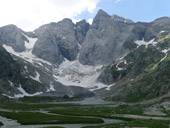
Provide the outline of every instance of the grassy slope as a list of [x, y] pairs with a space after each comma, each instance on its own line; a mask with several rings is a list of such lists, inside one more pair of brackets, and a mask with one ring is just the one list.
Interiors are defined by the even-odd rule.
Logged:
[[[119, 75], [117, 75], [118, 77], [123, 76], [119, 82], [119, 86], [116, 86], [106, 99], [113, 100], [120, 100], [128, 102], [136, 102], [150, 99], [162, 96], [166, 94], [170, 91], [170, 85], [169, 87], [170, 79], [170, 61], [169, 56], [166, 58], [161, 62], [159, 61], [166, 55], [161, 52], [164, 48], [165, 49], [169, 48], [170, 44], [170, 39], [165, 41], [157, 44], [160, 47], [161, 51], [155, 47], [151, 46], [145, 49], [141, 48], [134, 51], [128, 54], [125, 58], [128, 63], [130, 62], [130, 63], [126, 68], [125, 70], [119, 71]], [[118, 71], [112, 70], [113, 68], [112, 66], [110, 70], [113, 73]]]

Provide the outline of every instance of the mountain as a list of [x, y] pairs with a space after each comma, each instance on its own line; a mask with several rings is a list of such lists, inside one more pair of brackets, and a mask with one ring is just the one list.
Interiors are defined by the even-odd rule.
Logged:
[[56, 23], [52, 22], [41, 26], [32, 32], [26, 32], [14, 25], [8, 25], [0, 28], [0, 49], [1, 55], [0, 61], [1, 65], [0, 67], [1, 73], [0, 77], [1, 81], [1, 85], [0, 94], [12, 98], [27, 96], [49, 96], [62, 97], [66, 95], [70, 97], [81, 96], [93, 96], [95, 94], [103, 96], [110, 100], [138, 101], [162, 96], [169, 93], [169, 74], [165, 71], [169, 69], [170, 29], [170, 17], [164, 17], [157, 19], [150, 23], [140, 22], [136, 23], [129, 19], [124, 18], [115, 14], [111, 16], [102, 10], [99, 10], [91, 25], [84, 20], [80, 21], [75, 24], [69, 19], [66, 18]]
[[[149, 29], [152, 34], [152, 40], [148, 42], [144, 41], [148, 39], [149, 35], [143, 35], [143, 40], [138, 40], [132, 43], [136, 43], [138, 46], [125, 56], [121, 58], [114, 62], [105, 69], [99, 76], [98, 80], [111, 86], [110, 92], [107, 98], [109, 99], [129, 101], [132, 102], [138, 101], [160, 97], [164, 95], [169, 93], [170, 89], [169, 82], [170, 77], [169, 73], [170, 63], [169, 59], [170, 51], [170, 30], [169, 28], [170, 18], [161, 18], [154, 21], [148, 25]], [[144, 33], [148, 33], [148, 28], [146, 28]], [[161, 19], [161, 24], [160, 22]]]
[[83, 41], [82, 47], [80, 51], [79, 60], [82, 64], [89, 65], [105, 65], [110, 63], [129, 52], [129, 49], [125, 48], [123, 44], [126, 41], [130, 34], [134, 26], [133, 22], [123, 22], [119, 20], [117, 19], [119, 18], [114, 18], [110, 16], [102, 10], [99, 10], [99, 11], [94, 19], [92, 24], [90, 27], [84, 42]]

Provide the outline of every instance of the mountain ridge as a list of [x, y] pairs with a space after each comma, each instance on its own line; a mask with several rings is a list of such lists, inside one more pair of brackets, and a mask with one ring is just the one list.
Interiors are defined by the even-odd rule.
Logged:
[[[160, 43], [165, 41], [169, 38], [170, 28], [170, 18], [166, 17], [159, 18], [150, 23], [140, 22], [135, 23], [131, 20], [115, 15], [110, 16], [102, 10], [99, 10], [91, 25], [84, 20], [81, 21], [74, 24], [70, 19], [66, 18], [57, 23], [53, 22], [43, 25], [31, 32], [25, 32], [16, 26], [12, 25], [5, 26], [0, 28], [0, 43], [15, 59], [20, 60], [22, 64], [27, 63], [31, 64], [33, 69], [38, 68], [37, 70], [33, 70], [29, 77], [33, 80], [39, 78], [39, 82], [44, 89], [43, 90], [39, 89], [33, 92], [43, 91], [44, 95], [52, 95], [45, 92], [51, 89], [57, 92], [53, 95], [57, 95], [63, 91], [62, 96], [67, 95], [71, 96], [73, 90], [71, 86], [81, 86], [82, 94], [85, 90], [85, 95], [92, 95], [86, 89], [93, 91], [102, 89], [106, 94], [109, 90], [111, 96], [114, 92], [116, 97], [120, 97], [113, 89], [111, 85], [123, 87], [122, 80], [126, 79], [129, 82], [127, 75], [134, 75], [134, 71], [139, 72], [136, 76], [142, 76], [144, 71], [148, 68], [153, 66], [164, 57], [169, 55], [169, 43]], [[151, 59], [149, 51], [146, 50], [150, 48], [156, 61], [151, 62], [147, 57]], [[23, 89], [28, 93], [31, 86]], [[146, 58], [140, 55], [141, 54], [147, 55]], [[139, 64], [145, 62], [144, 67]], [[64, 88], [62, 89], [57, 91], [58, 88]], [[135, 64], [134, 59], [138, 62]], [[17, 84], [17, 88], [22, 88], [20, 87]], [[160, 52], [160, 56], [156, 54]], [[133, 58], [129, 56], [133, 54]], [[139, 71], [138, 67], [141, 67], [140, 71]], [[55, 85], [56, 89], [53, 89]], [[45, 82], [42, 77], [46, 80]], [[119, 83], [121, 84], [114, 84]]]

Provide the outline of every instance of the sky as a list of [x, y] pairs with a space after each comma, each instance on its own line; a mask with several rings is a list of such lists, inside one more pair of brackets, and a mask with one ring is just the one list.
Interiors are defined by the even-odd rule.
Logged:
[[145, 22], [150, 22], [160, 17], [166, 16], [170, 17], [170, 0], [0, 0], [0, 26], [2, 26], [10, 24], [14, 24], [18, 26], [20, 28], [26, 31], [32, 31], [42, 25], [45, 24], [52, 22], [57, 22], [63, 19], [64, 18], [69, 18], [73, 20], [73, 22], [76, 22], [80, 20], [85, 19], [89, 22], [91, 23], [96, 14], [99, 9], [102, 9], [110, 15], [116, 14], [123, 17], [130, 19], [136, 22], [140, 21]]

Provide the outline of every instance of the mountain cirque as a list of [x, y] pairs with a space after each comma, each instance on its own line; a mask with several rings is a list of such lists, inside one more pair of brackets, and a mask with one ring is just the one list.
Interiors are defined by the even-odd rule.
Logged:
[[[94, 91], [101, 95], [107, 93], [107, 98], [113, 100], [125, 100], [129, 101], [133, 100], [133, 95], [130, 94], [138, 95], [135, 100], [151, 99], [169, 93], [169, 76], [166, 70], [169, 69], [169, 58], [170, 43], [169, 39], [170, 27], [170, 17], [162, 17], [150, 23], [138, 22], [136, 23], [128, 19], [115, 15], [110, 16], [102, 10], [99, 10], [91, 25], [84, 20], [80, 21], [75, 24], [69, 19], [64, 19], [57, 23], [50, 23], [42, 26], [32, 32], [25, 32], [14, 25], [5, 26], [0, 28], [0, 43], [5, 49], [1, 48], [2, 57], [1, 62], [1, 86], [0, 93], [5, 96], [14, 98], [18, 97], [39, 95], [44, 96], [62, 96], [67, 95], [71, 97], [76, 96], [90, 96], [94, 94], [88, 90]], [[4, 50], [6, 49], [11, 55]]]

